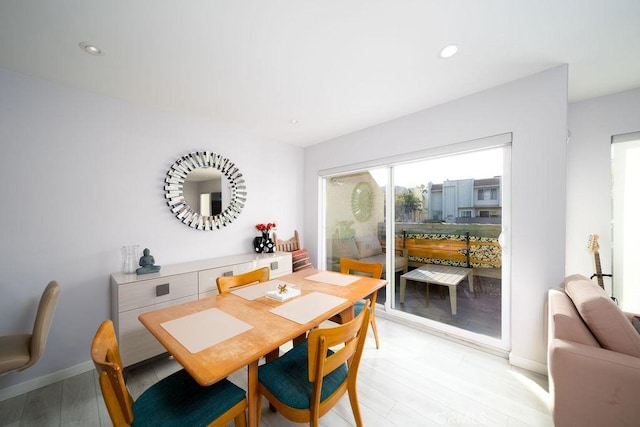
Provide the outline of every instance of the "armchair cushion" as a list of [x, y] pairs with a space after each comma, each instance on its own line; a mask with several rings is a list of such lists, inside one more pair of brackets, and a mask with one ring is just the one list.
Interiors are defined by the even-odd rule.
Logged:
[[585, 277], [577, 276], [570, 276], [565, 281], [565, 288], [566, 292], [572, 300], [581, 317], [603, 348], [636, 357], [640, 357], [640, 336], [633, 326], [630, 320], [625, 314], [597, 284]]
[[347, 258], [355, 259], [359, 259], [360, 257], [356, 243], [355, 239], [351, 238], [345, 239], [332, 239], [332, 251], [331, 255], [334, 259]]
[[358, 237], [355, 241], [359, 255], [359, 258], [366, 258], [381, 254], [383, 253], [382, 248], [378, 239], [376, 236], [366, 236], [364, 237]]

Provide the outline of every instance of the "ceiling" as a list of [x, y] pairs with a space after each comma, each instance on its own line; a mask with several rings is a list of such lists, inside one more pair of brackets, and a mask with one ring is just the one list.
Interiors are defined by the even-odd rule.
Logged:
[[[640, 0], [271, 0], [1, 0], [0, 5], [0, 67], [160, 110], [215, 121], [259, 136], [305, 147], [563, 64], [569, 64], [569, 101], [573, 102], [640, 87]], [[450, 43], [459, 44], [459, 54], [447, 60], [438, 57], [439, 50]], [[104, 51], [102, 56], [91, 56], [79, 48], [81, 42], [90, 42]]]

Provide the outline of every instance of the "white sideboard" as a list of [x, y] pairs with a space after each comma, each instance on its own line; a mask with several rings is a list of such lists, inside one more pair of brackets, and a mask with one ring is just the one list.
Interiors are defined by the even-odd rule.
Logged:
[[266, 266], [270, 268], [272, 278], [292, 273], [292, 258], [289, 252], [278, 252], [271, 254], [241, 254], [171, 265], [162, 265], [160, 272], [142, 275], [119, 273], [112, 273], [111, 280], [112, 317], [118, 338], [123, 365], [128, 366], [160, 354], [166, 351], [138, 320], [139, 314], [184, 302], [217, 295], [216, 277], [239, 274]]

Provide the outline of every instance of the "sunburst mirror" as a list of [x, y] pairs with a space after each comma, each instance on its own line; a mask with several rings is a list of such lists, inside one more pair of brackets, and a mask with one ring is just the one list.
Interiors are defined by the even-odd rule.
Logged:
[[368, 221], [372, 214], [374, 203], [374, 193], [370, 184], [366, 182], [359, 182], [352, 191], [352, 210], [353, 216], [360, 222]]
[[171, 210], [180, 221], [192, 228], [199, 230], [210, 230], [217, 229], [230, 223], [238, 217], [245, 205], [247, 195], [245, 182], [238, 168], [227, 158], [217, 153], [206, 151], [199, 151], [182, 156], [170, 168], [165, 179], [165, 197]]

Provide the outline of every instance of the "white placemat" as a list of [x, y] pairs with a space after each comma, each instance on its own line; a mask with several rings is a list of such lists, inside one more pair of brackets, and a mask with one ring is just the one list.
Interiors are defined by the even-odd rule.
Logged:
[[294, 284], [281, 280], [274, 279], [268, 281], [242, 287], [231, 291], [234, 294], [248, 300], [254, 300], [261, 297], [266, 296], [267, 292], [278, 289], [278, 285], [285, 284], [288, 286], [286, 287], [297, 288]]
[[181, 344], [192, 353], [196, 353], [225, 340], [233, 337], [253, 328], [252, 326], [216, 308], [212, 308], [169, 321], [160, 324], [168, 332]]
[[313, 292], [299, 297], [270, 310], [270, 312], [303, 325], [324, 313], [347, 301], [347, 299], [318, 292]]
[[305, 278], [307, 279], [329, 284], [340, 286], [346, 286], [362, 278], [354, 276], [341, 274], [336, 272], [323, 271], [312, 275]]

